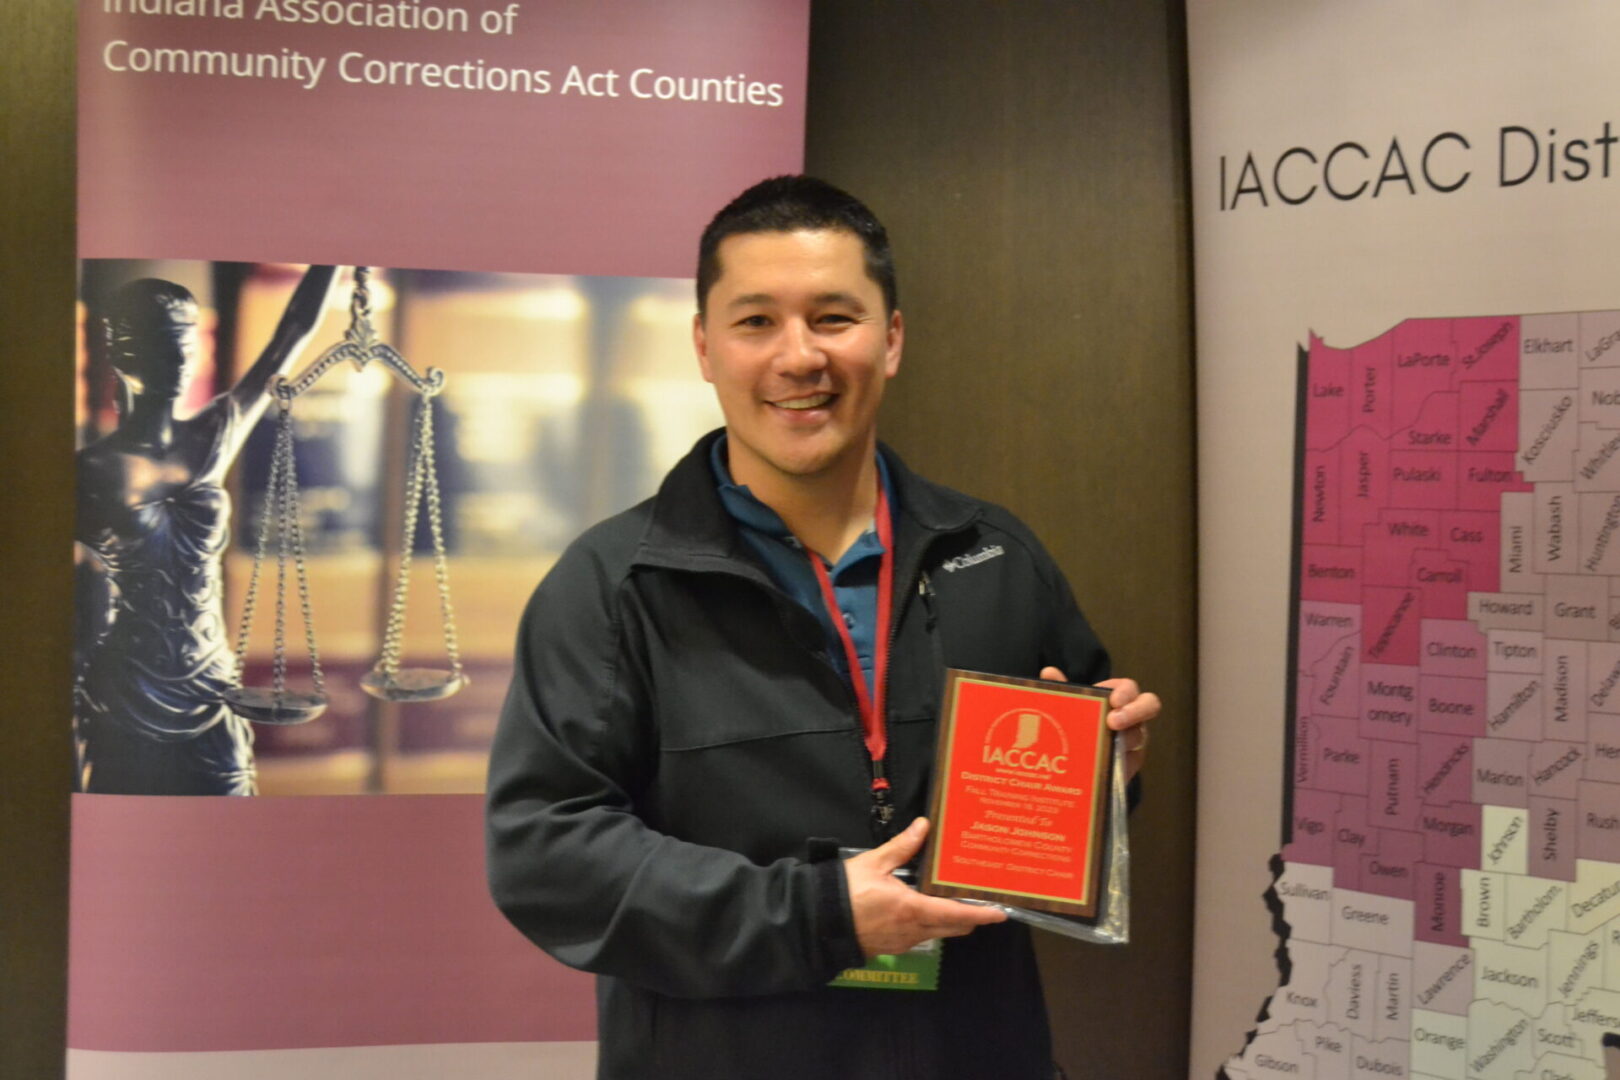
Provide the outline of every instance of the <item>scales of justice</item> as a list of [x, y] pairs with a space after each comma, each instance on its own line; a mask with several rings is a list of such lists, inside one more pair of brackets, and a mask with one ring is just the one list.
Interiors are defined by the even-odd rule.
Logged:
[[[409, 447], [410, 461], [406, 474], [403, 541], [380, 658], [360, 682], [365, 692], [384, 701], [415, 702], [442, 699], [467, 685], [457, 641], [442, 524], [442, 509], [435, 465], [432, 399], [444, 389], [445, 373], [433, 367], [420, 376], [397, 350], [378, 339], [371, 320], [368, 267], [356, 266], [350, 308], [350, 322], [342, 340], [323, 353], [295, 378], [276, 377], [267, 388], [277, 404], [276, 426], [265, 499], [235, 651], [237, 685], [224, 691], [224, 701], [238, 716], [261, 724], [288, 725], [313, 721], [325, 711], [328, 702], [314, 628], [303, 541], [292, 422], [293, 402], [340, 362], [350, 361], [357, 372], [376, 361], [414, 388], [419, 395]], [[419, 514], [424, 503], [431, 538], [447, 668], [403, 667], [401, 661], [413, 549]], [[271, 685], [244, 685], [246, 654], [263, 568], [275, 534], [275, 615]], [[291, 690], [287, 684], [287, 584], [289, 560], [293, 569], [311, 671], [311, 691]]]

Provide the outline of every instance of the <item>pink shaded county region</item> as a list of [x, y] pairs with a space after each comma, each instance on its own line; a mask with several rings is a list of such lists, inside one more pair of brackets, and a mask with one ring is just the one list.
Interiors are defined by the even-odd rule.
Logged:
[[[1298, 717], [1294, 726], [1293, 781], [1297, 789], [1348, 790], [1358, 794], [1365, 791], [1366, 741], [1356, 734], [1356, 723], [1348, 718], [1329, 717], [1305, 712]], [[1308, 693], [1313, 685], [1309, 679], [1301, 679], [1301, 693]]]
[[1528, 873], [1533, 876], [1565, 881], [1575, 881], [1575, 863], [1577, 855], [1576, 828], [1576, 801], [1531, 796], [1529, 800], [1530, 820]]
[[1365, 428], [1381, 442], [1386, 442], [1391, 432], [1391, 400], [1393, 389], [1391, 340], [1387, 333], [1351, 349], [1352, 358], [1350, 371], [1351, 389], [1351, 422], [1353, 428]]
[[1425, 674], [1420, 674], [1420, 697], [1418, 713], [1419, 732], [1426, 734], [1450, 734], [1476, 737], [1486, 735], [1487, 684], [1485, 679]]
[[1331, 866], [1334, 862], [1334, 832], [1340, 807], [1340, 797], [1335, 794], [1307, 789], [1295, 788], [1290, 825], [1292, 837], [1282, 852], [1286, 861]]
[[1390, 470], [1390, 505], [1418, 509], [1457, 509], [1458, 475], [1458, 455], [1453, 451], [1392, 449], [1389, 456]]
[[1362, 891], [1394, 898], [1411, 900], [1415, 898], [1415, 868], [1423, 859], [1424, 845], [1422, 837], [1416, 832], [1391, 829], [1379, 830], [1377, 853], [1364, 858], [1361, 879]]
[[1420, 660], [1421, 590], [1409, 588], [1384, 588], [1368, 587], [1363, 594], [1363, 655], [1366, 660], [1380, 663], [1416, 667]]
[[1355, 543], [1359, 536], [1345, 536], [1341, 529], [1341, 507], [1344, 495], [1339, 448], [1305, 451], [1305, 474], [1304, 537], [1307, 544], [1318, 545], [1336, 545], [1343, 540]]
[[1460, 439], [1458, 432], [1458, 395], [1450, 392], [1430, 394], [1422, 403], [1410, 426], [1398, 432], [1392, 442], [1396, 450], [1440, 450], [1453, 451], [1459, 449]]
[[[1541, 582], [1517, 569], [1574, 574], [1573, 549], [1593, 546], [1570, 510], [1565, 522], [1569, 553], [1561, 566], [1530, 565], [1533, 529], [1546, 517], [1516, 465], [1521, 433], [1518, 318], [1406, 319], [1375, 339], [1341, 350], [1312, 335], [1300, 386], [1303, 428], [1298, 457], [1298, 598], [1295, 618], [1289, 838], [1285, 861], [1332, 866], [1334, 887], [1411, 903], [1413, 941], [1401, 988], [1416, 1005], [1466, 1018], [1474, 993], [1474, 961], [1463, 927], [1463, 871], [1480, 868], [1483, 805], [1527, 807], [1530, 874], [1573, 881], [1577, 845], [1620, 863], [1620, 783], [1591, 784], [1589, 767], [1620, 782], [1620, 715], [1602, 752], [1582, 741], [1571, 724], [1564, 743], [1538, 742], [1544, 701], [1554, 698], [1552, 666], [1489, 671], [1493, 634], [1560, 635], [1539, 616]], [[1322, 1052], [1307, 1060], [1303, 1032], [1297, 1034], [1301, 1073], [1350, 1072]], [[1591, 687], [1572, 661], [1558, 669], [1565, 699]], [[1357, 1058], [1354, 1074], [1370, 1073], [1383, 1056]], [[1249, 1071], [1288, 1063], [1261, 1055]], [[1582, 430], [1588, 457], [1599, 452], [1594, 437]], [[1497, 731], [1486, 729], [1492, 709], [1504, 715]], [[1614, 607], [1606, 595], [1590, 606], [1603, 614]], [[1520, 512], [1504, 522], [1503, 497]], [[1619, 658], [1613, 697], [1620, 704]], [[1589, 488], [1566, 481], [1565, 494]]]
[[1466, 736], [1422, 734], [1418, 744], [1418, 761], [1419, 795], [1427, 813], [1429, 808], [1467, 802], [1471, 799], [1471, 783], [1473, 739]]
[[1394, 371], [1394, 390], [1392, 400], [1392, 429], [1397, 432], [1413, 426], [1433, 395], [1453, 389], [1453, 377], [1458, 369], [1452, 340], [1450, 319], [1417, 319], [1403, 321], [1390, 332]]
[[1446, 550], [1423, 548], [1414, 553], [1411, 568], [1410, 585], [1423, 591], [1422, 610], [1426, 623], [1436, 620], [1460, 620], [1467, 616], [1469, 591], [1475, 587], [1468, 575], [1468, 563], [1452, 558]]
[[1364, 528], [1365, 552], [1363, 563], [1365, 581], [1370, 585], [1403, 586], [1412, 584], [1413, 557], [1419, 549], [1438, 545], [1440, 538], [1440, 515], [1438, 511], [1415, 509], [1382, 509], [1374, 522]]
[[1497, 739], [1521, 741], [1525, 744], [1541, 740], [1543, 733], [1543, 716], [1546, 696], [1544, 679], [1540, 674], [1528, 672], [1489, 672], [1486, 677], [1487, 697], [1487, 733]]
[[1458, 318], [1451, 320], [1453, 342], [1458, 353], [1459, 379], [1465, 387], [1469, 381], [1502, 381], [1517, 386], [1519, 366], [1521, 327], [1519, 316], [1490, 316], [1486, 317]]
[[1380, 741], [1369, 744], [1370, 817], [1382, 829], [1415, 830], [1420, 807], [1418, 793], [1418, 747], [1410, 743]]
[[1512, 451], [1498, 452], [1479, 451], [1459, 453], [1457, 460], [1457, 507], [1462, 510], [1494, 511], [1499, 509], [1501, 496], [1509, 492], [1529, 492], [1534, 490], [1534, 486], [1523, 480], [1516, 467], [1515, 456]]
[[1361, 602], [1362, 580], [1362, 550], [1358, 547], [1342, 547], [1319, 545], [1305, 545], [1303, 551], [1300, 596], [1302, 601], [1308, 600], [1350, 604]]
[[1457, 866], [1420, 864], [1415, 867], [1416, 886], [1414, 928], [1414, 936], [1417, 941], [1459, 947], [1466, 946], [1468, 942], [1461, 932], [1461, 917], [1462, 899], [1460, 870]]
[[1446, 807], [1426, 808], [1419, 821], [1420, 831], [1424, 841], [1425, 860], [1430, 863], [1461, 868], [1478, 869], [1480, 862], [1480, 832], [1482, 812], [1481, 807], [1472, 803], [1459, 802]]
[[1351, 352], [1327, 346], [1322, 339], [1313, 334], [1310, 339], [1308, 370], [1305, 389], [1306, 401], [1306, 447], [1315, 450], [1335, 447], [1350, 431], [1349, 417]]
[[1346, 794], [1360, 795], [1369, 791], [1369, 743], [1353, 733], [1353, 728], [1347, 725], [1324, 725], [1318, 727], [1318, 759], [1314, 785], [1319, 789], [1335, 791]]
[[1298, 663], [1303, 670], [1309, 671], [1321, 659], [1347, 638], [1354, 638], [1360, 629], [1361, 610], [1359, 605], [1324, 603], [1312, 601], [1301, 601], [1297, 633]]
[[1533, 745], [1530, 758], [1531, 795], [1541, 797], [1571, 799], [1577, 797], [1577, 786], [1583, 773], [1582, 763], [1586, 755], [1585, 746], [1578, 744], [1546, 740]]
[[1475, 740], [1473, 747], [1472, 794], [1471, 801], [1482, 804], [1528, 808], [1527, 787], [1530, 744], [1514, 739], [1485, 738]]
[[1377, 520], [1382, 508], [1388, 503], [1389, 471], [1389, 446], [1387, 438], [1375, 434], [1365, 428], [1357, 428], [1341, 446], [1338, 458], [1343, 498], [1339, 508], [1343, 542], [1353, 544], [1364, 542], [1363, 531], [1368, 524]]
[[1500, 514], [1494, 503], [1491, 511], [1452, 511], [1439, 514], [1439, 536], [1449, 556], [1467, 564], [1469, 587], [1472, 591], [1495, 592], [1500, 588], [1500, 545], [1501, 541]]
[[1578, 854], [1580, 858], [1620, 863], [1620, 785], [1587, 780], [1579, 785], [1579, 799]]
[[1422, 670], [1425, 675], [1483, 678], [1486, 672], [1486, 637], [1471, 622], [1460, 619], [1443, 619], [1427, 618], [1422, 621]]
[[[1304, 673], [1312, 680], [1312, 690], [1308, 697], [1302, 696], [1302, 706], [1308, 712], [1322, 718], [1352, 718], [1359, 715], [1359, 650], [1357, 637], [1353, 633], [1344, 636]], [[1352, 731], [1354, 725], [1344, 723], [1336, 726]]]
[[1337, 888], [1363, 891], [1362, 868], [1366, 857], [1376, 854], [1377, 830], [1368, 827], [1366, 811], [1367, 800], [1360, 797], [1346, 796], [1341, 799], [1340, 811], [1334, 829], [1334, 884]]
[[1593, 714], [1599, 713], [1614, 714], [1620, 711], [1620, 649], [1620, 643], [1603, 643], [1593, 642], [1587, 644], [1585, 699], [1579, 706]]
[[1364, 662], [1361, 667], [1362, 693], [1361, 734], [1367, 738], [1415, 743], [1417, 737], [1418, 668], [1412, 666], [1375, 664]]
[[1514, 454], [1518, 448], [1517, 383], [1505, 382], [1467, 382], [1460, 387], [1458, 405], [1458, 429], [1461, 439], [1458, 449], [1469, 451], [1483, 451]]
[[1620, 784], [1620, 717], [1598, 714], [1590, 719], [1589, 739], [1590, 755], [1586, 764], [1584, 775], [1586, 779]]
[[1419, 941], [1413, 951], [1413, 966], [1414, 1004], [1420, 1008], [1465, 1017], [1474, 998], [1475, 966], [1472, 950], [1465, 948], [1450, 948], [1424, 942], [1421, 927], [1422, 920], [1414, 920], [1415, 934]]

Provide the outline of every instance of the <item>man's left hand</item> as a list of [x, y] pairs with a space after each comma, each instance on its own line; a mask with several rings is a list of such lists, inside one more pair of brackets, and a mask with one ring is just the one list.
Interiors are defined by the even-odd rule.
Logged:
[[[1156, 694], [1142, 691], [1136, 681], [1126, 678], [1116, 678], [1098, 682], [1097, 686], [1110, 689], [1108, 724], [1111, 729], [1125, 732], [1126, 754], [1126, 779], [1133, 778], [1145, 762], [1148, 739], [1146, 723], [1159, 715], [1162, 703]], [[1065, 682], [1069, 681], [1060, 669], [1049, 665], [1040, 672], [1039, 678], [1049, 681]]]

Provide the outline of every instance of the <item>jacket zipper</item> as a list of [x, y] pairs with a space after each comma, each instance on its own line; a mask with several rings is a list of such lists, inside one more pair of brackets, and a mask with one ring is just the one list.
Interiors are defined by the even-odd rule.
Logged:
[[[813, 651], [815, 656], [837, 679], [846, 698], [846, 712], [854, 716], [855, 722], [852, 732], [860, 744], [859, 751], [867, 763], [871, 779], [870, 789], [872, 798], [871, 817], [879, 844], [887, 836], [880, 836], [879, 822], [884, 828], [892, 821], [894, 809], [882, 762], [872, 758], [860, 738], [862, 730], [857, 699], [848, 678], [841, 676], [824, 643]], [[774, 585], [758, 582], [750, 576], [724, 571], [757, 585], [770, 595], [779, 618], [790, 634], [795, 632], [791, 624], [794, 619], [808, 618], [814, 622], [818, 641], [825, 634], [820, 623], [812, 613], [806, 611]], [[890, 642], [891, 653], [898, 627], [898, 619], [891, 619]]]
[[[871, 799], [870, 818], [875, 845], [892, 838], [895, 807], [885, 762], [871, 757], [862, 741], [860, 749], [868, 764]], [[750, 583], [768, 593], [786, 630], [793, 634], [792, 620], [803, 616], [815, 621], [818, 641], [822, 634], [820, 623], [812, 613], [806, 611], [768, 579], [729, 569], [709, 571], [726, 574]], [[934, 605], [935, 592], [927, 571], [919, 567], [916, 591], [925, 605], [925, 631], [937, 664], [943, 667], [943, 655], [936, 632], [937, 616]], [[891, 615], [888, 642], [891, 658], [911, 590], [898, 590], [898, 603]], [[858, 738], [862, 730], [857, 699], [847, 678], [838, 677], [847, 701], [847, 709], [855, 718], [854, 732]], [[818, 659], [837, 676], [838, 672], [824, 645], [813, 650]], [[882, 723], [888, 727], [887, 700]], [[918, 562], [922, 560], [927, 551], [918, 551]]]
[[[925, 623], [927, 629], [933, 632], [937, 623], [937, 614], [934, 606], [935, 594], [930, 575], [926, 570], [920, 570], [917, 590], [926, 610]], [[936, 653], [938, 652], [936, 642]]]
[[[870, 757], [872, 779], [872, 820], [874, 839], [879, 845], [892, 837], [895, 808], [884, 762]], [[919, 569], [917, 592], [922, 598], [926, 609], [925, 632], [938, 659], [940, 652], [934, 632], [935, 619], [932, 601], [933, 589], [926, 570]], [[909, 590], [898, 590], [896, 609], [891, 616], [888, 634], [888, 654], [892, 659], [900, 625], [906, 613]], [[885, 715], [879, 718], [888, 730], [887, 698], [885, 704]], [[893, 754], [894, 747], [891, 742], [888, 753]]]
[[[861, 752], [868, 765], [871, 804], [869, 813], [874, 842], [879, 845], [892, 837], [895, 806], [884, 760], [873, 758], [861, 742]], [[771, 596], [785, 627], [791, 631], [790, 620], [805, 615], [814, 620], [815, 616], [803, 609], [774, 585], [762, 585]], [[858, 672], [837, 678], [846, 696], [847, 709], [855, 718], [854, 732], [859, 736], [863, 729], [857, 699], [850, 679], [860, 676]], [[888, 631], [888, 650], [892, 657], [909, 590], [900, 591], [898, 607], [891, 615]], [[835, 675], [838, 670], [824, 646], [815, 650], [816, 655]], [[885, 699], [885, 715], [878, 719], [888, 730], [887, 703]], [[823, 633], [820, 623], [816, 620], [818, 638]], [[735, 575], [749, 581], [755, 581], [750, 575]]]

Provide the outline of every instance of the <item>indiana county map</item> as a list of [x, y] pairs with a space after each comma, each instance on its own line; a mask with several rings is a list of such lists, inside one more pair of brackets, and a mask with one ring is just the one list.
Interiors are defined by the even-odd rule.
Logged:
[[1279, 989], [1261, 1005], [1255, 1030], [1218, 1073], [1227, 1080], [1620, 1080], [1620, 310], [1553, 314], [1411, 319], [1362, 344], [1335, 348], [1314, 335], [1299, 353], [1299, 429], [1283, 840], [1268, 897], [1278, 935]]

